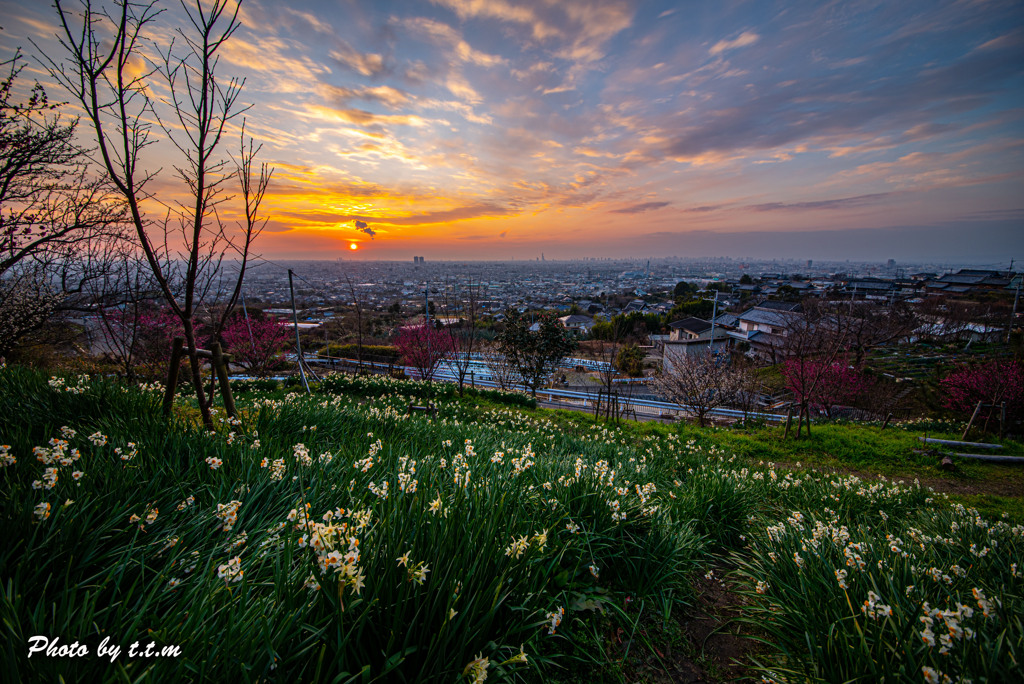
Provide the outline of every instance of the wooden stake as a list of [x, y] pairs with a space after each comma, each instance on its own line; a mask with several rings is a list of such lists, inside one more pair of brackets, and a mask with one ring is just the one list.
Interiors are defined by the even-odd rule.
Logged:
[[788, 437], [790, 431], [793, 411], [792, 405], [791, 404], [788, 410], [786, 419], [785, 428], [784, 439]]
[[168, 372], [168, 377], [163, 402], [163, 413], [165, 417], [170, 417], [175, 392], [178, 379], [178, 374], [183, 352], [184, 339], [180, 337], [174, 337], [172, 344], [172, 352]]
[[982, 402], [979, 401], [961, 437], [961, 440], [965, 440], [970, 429], [982, 406]]
[[230, 356], [223, 354], [220, 343], [214, 341], [211, 346], [213, 370], [218, 380], [225, 408], [227, 415], [233, 418], [236, 417], [236, 413], [228, 377], [227, 367]]

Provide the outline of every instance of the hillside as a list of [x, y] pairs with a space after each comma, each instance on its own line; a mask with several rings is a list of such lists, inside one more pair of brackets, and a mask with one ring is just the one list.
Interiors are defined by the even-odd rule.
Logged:
[[[772, 681], [838, 681], [850, 679], [1011, 681], [1022, 678], [1022, 486], [1017, 470], [977, 465], [942, 474], [931, 457], [913, 453], [920, 433], [947, 434], [940, 425], [816, 426], [809, 441], [782, 441], [779, 428], [706, 429], [646, 423], [609, 426], [579, 414], [534, 409], [524, 396], [490, 392], [455, 396], [454, 388], [377, 378], [328, 378], [310, 395], [239, 387], [240, 421], [221, 419], [217, 433], [204, 433], [185, 398], [168, 421], [161, 416], [159, 387], [129, 387], [104, 378], [52, 377], [9, 366], [0, 371], [0, 503], [6, 543], [0, 549], [3, 680], [8, 681], [477, 681], [715, 681], [750, 675]], [[77, 641], [86, 654], [47, 658], [40, 635], [54, 648]], [[407, 410], [432, 401], [437, 412]]]

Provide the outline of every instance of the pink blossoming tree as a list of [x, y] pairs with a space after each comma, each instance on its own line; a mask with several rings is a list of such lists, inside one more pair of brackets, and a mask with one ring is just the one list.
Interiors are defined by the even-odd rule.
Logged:
[[841, 359], [828, 363], [810, 359], [789, 359], [784, 363], [782, 371], [787, 383], [787, 388], [793, 392], [797, 403], [804, 407], [817, 406], [831, 419], [837, 406], [852, 404], [870, 390], [871, 381], [862, 374], [860, 370], [849, 365], [845, 360]]
[[433, 379], [438, 363], [450, 353], [455, 351], [455, 345], [452, 337], [430, 325], [404, 326], [395, 337], [393, 343], [400, 350], [404, 362], [416, 369], [420, 378], [429, 381]]
[[264, 377], [280, 369], [284, 364], [283, 352], [289, 346], [291, 339], [288, 326], [270, 318], [259, 318], [247, 319], [239, 315], [230, 319], [221, 336], [227, 352], [232, 356], [231, 362], [244, 368], [250, 373], [260, 377]]
[[[979, 365], [959, 367], [941, 381], [941, 387], [945, 395], [944, 405], [955, 412], [965, 415], [971, 415], [979, 403], [997, 406], [1005, 402], [1008, 420], [1018, 420], [1024, 413], [1024, 368], [1021, 363], [1007, 360], [995, 360]], [[986, 414], [986, 423], [996, 409], [992, 408]]]

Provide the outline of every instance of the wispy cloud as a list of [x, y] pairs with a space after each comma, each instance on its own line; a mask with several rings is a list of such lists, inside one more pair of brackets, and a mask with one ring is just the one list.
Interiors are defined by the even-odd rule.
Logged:
[[750, 205], [745, 209], [759, 212], [774, 211], [814, 211], [847, 209], [876, 203], [891, 196], [891, 193], [875, 193], [867, 195], [822, 200], [798, 202], [773, 202]]
[[755, 44], [760, 39], [759, 35], [751, 31], [745, 31], [737, 37], [731, 40], [724, 39], [717, 42], [709, 49], [709, 54], [716, 56], [724, 52]]
[[475, 218], [504, 216], [510, 213], [507, 208], [489, 203], [464, 206], [451, 209], [404, 215], [382, 215], [378, 216], [368, 215], [336, 214], [312, 213], [295, 215], [306, 220], [315, 220], [322, 223], [343, 223], [353, 221], [394, 226], [416, 226], [441, 224]]
[[650, 202], [646, 202], [610, 210], [611, 213], [626, 214], [638, 214], [663, 208], [670, 205], [670, 202], [664, 201], [654, 201]]

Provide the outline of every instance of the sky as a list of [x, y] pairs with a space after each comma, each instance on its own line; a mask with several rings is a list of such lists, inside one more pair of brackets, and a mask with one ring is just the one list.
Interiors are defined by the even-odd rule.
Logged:
[[[563, 259], [585, 257], [715, 256], [988, 263], [1005, 269], [1012, 257], [1024, 261], [1024, 4], [1016, 0], [863, 0], [817, 1], [433, 0], [427, 1], [245, 0], [240, 11], [241, 27], [223, 48], [218, 75], [245, 77], [246, 128], [263, 146], [260, 158], [276, 168], [264, 208], [270, 220], [256, 247], [266, 258], [375, 259]], [[59, 58], [56, 11], [45, 4], [0, 0], [0, 57], [20, 47], [31, 60], [40, 51]], [[150, 166], [164, 168], [157, 189], [174, 197], [173, 150], [162, 139], [148, 151]], [[172, 3], [150, 33], [150, 50], [165, 49], [180, 13]], [[25, 74], [48, 83], [47, 73], [33, 62]]]

